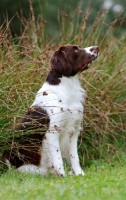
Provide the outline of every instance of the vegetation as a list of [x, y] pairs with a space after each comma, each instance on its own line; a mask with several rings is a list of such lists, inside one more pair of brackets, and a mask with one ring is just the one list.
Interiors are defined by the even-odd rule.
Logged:
[[[12, 32], [14, 36], [16, 34], [21, 35], [22, 33], [22, 29], [25, 28], [21, 26], [20, 21], [29, 19], [30, 4], [32, 3], [34, 10], [35, 18], [39, 17], [41, 15], [43, 19], [47, 21], [46, 31], [49, 36], [57, 37], [60, 31], [61, 16], [62, 16], [65, 12], [67, 16], [68, 14], [69, 20], [74, 20], [72, 19], [76, 17], [76, 9], [80, 11], [78, 22], [79, 24], [83, 18], [83, 14], [86, 10], [88, 6], [91, 10], [90, 11], [90, 17], [89, 15], [87, 26], [91, 26], [94, 21], [96, 17], [98, 12], [102, 10], [109, 9], [109, 12], [107, 16], [106, 15], [105, 23], [109, 23], [114, 20], [116, 15], [120, 14], [120, 21], [118, 18], [118, 24], [117, 22], [115, 26], [119, 28], [119, 24], [122, 18], [123, 19], [125, 19], [125, 15], [126, 1], [122, 0], [94, 0], [96, 1], [90, 0], [91, 1], [85, 0], [78, 0], [80, 1], [72, 0], [35, 0], [13, 0], [13, 4], [10, 0], [1, 0], [0, 3], [0, 25], [4, 25], [7, 21], [10, 23], [11, 32]], [[124, 20], [125, 26], [123, 26], [123, 30], [125, 30], [126, 26], [126, 21]]]
[[84, 200], [82, 199], [89, 200], [91, 199], [96, 200], [102, 200], [100, 199], [107, 200], [125, 200], [126, 194], [126, 181], [125, 183], [126, 166], [113, 166], [102, 163], [100, 166], [96, 166], [92, 165], [90, 169], [89, 168], [85, 170], [87, 176], [83, 177], [79, 176], [80, 177], [74, 177], [70, 176], [63, 178], [46, 177], [40, 178], [42, 177], [37, 176], [22, 174], [13, 171], [9, 171], [5, 174], [0, 177], [0, 186], [1, 184], [0, 193], [0, 198], [3, 199], [13, 200], [17, 199], [22, 200], [22, 199], [26, 200], [30, 199], [31, 200], [37, 200], [41, 199], [48, 200], [50, 199], [55, 200], [60, 200], [60, 199], [64, 200], [71, 199], [75, 200], [77, 199]]
[[[87, 97], [85, 105], [85, 114], [83, 122], [83, 130], [79, 139], [79, 152], [82, 168], [86, 165], [90, 166], [92, 163], [96, 163], [100, 160], [105, 160], [110, 163], [118, 161], [121, 165], [125, 163], [125, 157], [122, 152], [126, 152], [126, 125], [125, 121], [126, 117], [126, 64], [126, 36], [124, 35], [119, 38], [115, 37], [113, 33], [115, 29], [115, 25], [120, 19], [120, 15], [116, 16], [115, 20], [110, 24], [104, 23], [107, 16], [107, 12], [99, 12], [94, 22], [91, 27], [87, 27], [87, 21], [90, 14], [90, 9], [86, 9], [80, 24], [78, 21], [82, 12], [81, 10], [77, 9], [75, 18], [69, 21], [69, 17], [64, 13], [62, 13], [60, 26], [61, 32], [59, 35], [58, 39], [48, 39], [46, 32], [46, 21], [39, 17], [36, 21], [33, 9], [30, 3], [30, 16], [28, 21], [22, 17], [21, 20], [21, 26], [25, 27], [20, 37], [12, 37], [12, 35], [9, 27], [9, 23], [6, 24], [6, 27], [0, 26], [0, 43], [1, 47], [0, 58], [0, 80], [1, 95], [0, 104], [0, 155], [5, 148], [7, 148], [9, 138], [14, 136], [12, 129], [13, 127], [32, 103], [36, 93], [43, 83], [44, 82], [50, 66], [48, 65], [51, 54], [57, 49], [59, 45], [71, 43], [84, 47], [94, 45], [99, 45], [100, 51], [100, 56], [97, 62], [93, 63], [90, 69], [80, 74], [80, 80], [87, 93]], [[4, 168], [1, 159], [1, 172]], [[123, 19], [122, 21], [120, 26], [123, 25]]]
[[[62, 13], [59, 26], [61, 30], [56, 38], [48, 38], [46, 30], [47, 22], [40, 17], [35, 18], [33, 9], [30, 3], [30, 10], [29, 19], [22, 17], [20, 19], [20, 25], [22, 28], [20, 37], [12, 37], [12, 33], [8, 22], [3, 26], [0, 27], [0, 92], [1, 96], [0, 101], [0, 183], [0, 198], [9, 200], [22, 199], [51, 199], [83, 199], [88, 200], [92, 199], [116, 200], [125, 200], [126, 194], [125, 174], [126, 174], [126, 92], [126, 36], [119, 37], [115, 37], [115, 31], [120, 34], [121, 27], [125, 21], [118, 14], [111, 24], [106, 24], [105, 21], [108, 16], [108, 12], [99, 12], [92, 25], [88, 27], [88, 20], [91, 13], [88, 7], [83, 14], [81, 9], [77, 9], [75, 17], [71, 19], [66, 13]], [[80, 74], [80, 79], [82, 86], [87, 92], [87, 96], [85, 104], [85, 115], [83, 121], [83, 128], [79, 140], [79, 153], [82, 166], [85, 172], [85, 177], [80, 176], [76, 177], [70, 176], [62, 178], [46, 177], [35, 176], [33, 175], [21, 174], [13, 169], [4, 173], [5, 165], [1, 159], [1, 155], [4, 149], [8, 148], [8, 139], [14, 136], [13, 127], [24, 114], [33, 101], [37, 91], [43, 83], [49, 70], [49, 60], [51, 55], [60, 45], [69, 43], [76, 44], [83, 47], [94, 45], [99, 45], [100, 51], [99, 59], [91, 65], [88, 70]], [[117, 21], [121, 22], [119, 30], [115, 26]], [[67, 164], [65, 169], [68, 170]]]

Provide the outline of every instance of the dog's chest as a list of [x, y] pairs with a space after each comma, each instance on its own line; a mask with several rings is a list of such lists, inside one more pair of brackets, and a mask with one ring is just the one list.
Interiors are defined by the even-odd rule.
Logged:
[[82, 88], [79, 81], [77, 76], [73, 76], [75, 77], [66, 78], [68, 77], [63, 77], [61, 78], [61, 82], [60, 84], [55, 86], [50, 84], [46, 82], [38, 92], [36, 96], [36, 98], [32, 106], [39, 106], [45, 109], [50, 117], [50, 124], [64, 127], [65, 126], [71, 126], [74, 124], [78, 123], [78, 119], [79, 121], [82, 119], [83, 107], [82, 103], [83, 104], [85, 96], [85, 92]]

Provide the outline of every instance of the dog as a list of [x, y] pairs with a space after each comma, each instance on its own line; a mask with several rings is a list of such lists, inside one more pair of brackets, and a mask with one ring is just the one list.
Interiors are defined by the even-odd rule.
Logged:
[[81, 48], [75, 45], [64, 45], [54, 52], [50, 60], [50, 70], [48, 74], [45, 82], [38, 92], [33, 103], [27, 111], [24, 116], [17, 124], [14, 128], [14, 135], [13, 139], [10, 139], [10, 147], [3, 152], [3, 158], [9, 168], [13, 166], [18, 170], [22, 172], [35, 174], [46, 175], [52, 174], [56, 176], [65, 176], [64, 164], [63, 163], [63, 158], [67, 159], [71, 167], [70, 174], [77, 175], [84, 175], [84, 173], [80, 166], [77, 147], [77, 142], [79, 134], [81, 130], [81, 126], [83, 115], [84, 110], [83, 105], [85, 98], [85, 91], [81, 86], [78, 77], [79, 73], [89, 68], [89, 64], [98, 58], [99, 50], [99, 46], [93, 46], [85, 48]]

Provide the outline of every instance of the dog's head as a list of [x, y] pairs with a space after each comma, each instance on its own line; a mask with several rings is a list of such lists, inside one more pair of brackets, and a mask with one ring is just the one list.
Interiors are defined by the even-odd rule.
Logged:
[[88, 69], [90, 63], [98, 58], [99, 48], [98, 46], [93, 46], [85, 48], [81, 48], [75, 45], [63, 45], [65, 46], [61, 46], [53, 55], [50, 61], [51, 69], [60, 75], [67, 76], [74, 76], [74, 75], [87, 69]]

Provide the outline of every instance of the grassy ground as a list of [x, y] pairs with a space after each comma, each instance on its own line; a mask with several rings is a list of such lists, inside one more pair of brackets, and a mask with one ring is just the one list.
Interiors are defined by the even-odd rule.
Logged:
[[44, 177], [35, 176], [31, 175], [20, 174], [14, 171], [9, 171], [0, 177], [0, 199], [15, 200], [37, 200], [41, 199], [48, 200], [67, 200], [71, 199], [74, 200], [78, 199], [91, 200], [126, 200], [126, 165], [120, 166], [119, 165], [113, 166], [106, 164], [102, 164], [99, 166], [92, 166], [91, 168], [85, 169], [85, 173], [86, 173], [85, 177], [80, 176], [76, 177], [69, 176], [64, 178]]

